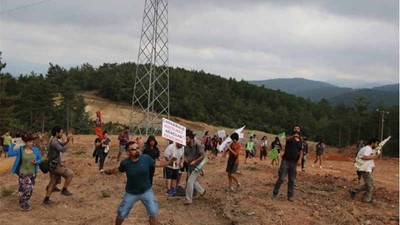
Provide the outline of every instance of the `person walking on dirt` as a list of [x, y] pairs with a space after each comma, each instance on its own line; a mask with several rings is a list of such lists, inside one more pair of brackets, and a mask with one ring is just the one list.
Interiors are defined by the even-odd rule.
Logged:
[[247, 158], [251, 158], [253, 159], [253, 163], [256, 164], [255, 160], [253, 156], [254, 146], [253, 138], [254, 137], [250, 136], [250, 140], [246, 143], [246, 151], [245, 164], [247, 164]]
[[320, 166], [319, 166], [322, 170], [322, 157], [324, 150], [325, 144], [324, 146], [324, 141], [322, 140], [320, 140], [318, 144], [316, 146], [316, 159], [313, 164], [312, 166], [313, 168], [315, 164], [319, 161]]
[[193, 190], [195, 189], [203, 197], [206, 192], [206, 190], [202, 188], [197, 180], [198, 176], [199, 176], [201, 171], [195, 170], [196, 166], [203, 160], [204, 156], [204, 151], [201, 145], [195, 142], [195, 134], [190, 130], [186, 130], [186, 145], [184, 151], [184, 159], [188, 164], [188, 176], [189, 176], [186, 187], [186, 200], [185, 205], [189, 205], [192, 204], [193, 198]]
[[227, 152], [229, 153], [229, 156], [227, 164], [226, 171], [228, 174], [229, 187], [227, 187], [224, 191], [231, 192], [235, 190], [233, 186], [232, 185], [232, 181], [233, 179], [236, 183], [236, 190], [240, 190], [241, 185], [238, 178], [236, 174], [238, 170], [239, 162], [239, 154], [241, 147], [240, 143], [238, 142], [239, 138], [239, 136], [236, 132], [231, 135], [232, 142], [229, 146], [228, 144]]
[[110, 175], [120, 173], [126, 173], [127, 179], [125, 189], [125, 194], [118, 208], [115, 223], [117, 225], [121, 225], [128, 216], [135, 203], [140, 200], [144, 205], [147, 211], [149, 218], [149, 224], [154, 225], [157, 223], [156, 218], [158, 211], [158, 204], [155, 198], [153, 190], [149, 179], [151, 167], [162, 167], [173, 164], [176, 158], [172, 158], [167, 162], [156, 161], [146, 154], [140, 154], [139, 146], [134, 142], [127, 142], [126, 149], [126, 153], [128, 157], [121, 161], [119, 166], [112, 169], [106, 169], [104, 174]]
[[96, 146], [95, 153], [95, 158], [96, 156], [95, 163], [99, 162], [98, 161], [98, 159], [100, 159], [99, 164], [99, 169], [100, 173], [102, 173], [104, 172], [103, 167], [104, 169], [105, 158], [106, 160], [111, 144], [110, 146], [111, 141], [108, 137], [108, 132], [104, 130], [103, 135], [104, 139], [102, 141], [100, 138], [96, 138], [95, 141], [95, 148]]
[[129, 142], [129, 129], [127, 126], [124, 131], [121, 133], [120, 133], [118, 138], [119, 142], [119, 150], [117, 158], [117, 162], [119, 162], [122, 152], [124, 152], [126, 144]]
[[219, 137], [218, 139], [217, 135], [214, 135], [214, 137], [212, 139], [213, 151], [212, 149], [213, 155], [213, 157], [211, 158], [217, 157], [218, 153]]
[[308, 152], [308, 144], [306, 138], [304, 138], [303, 141], [303, 153], [301, 163], [302, 172], [305, 172], [306, 162], [307, 164]]
[[[142, 154], [146, 154], [148, 155], [154, 160], [160, 161], [160, 151], [157, 146], [158, 142], [156, 140], [154, 136], [149, 136], [142, 150]], [[149, 179], [152, 186], [153, 184], [153, 179], [155, 171], [155, 167], [150, 167], [149, 175]]]
[[252, 150], [253, 160], [254, 158], [254, 161], [257, 156], [258, 140], [256, 136], [256, 134], [254, 134], [253, 137], [253, 144], [254, 142], [253, 147], [253, 152]]
[[372, 203], [372, 194], [374, 183], [373, 176], [373, 172], [375, 165], [373, 160], [379, 157], [379, 155], [375, 155], [373, 154], [373, 150], [378, 144], [378, 140], [375, 138], [371, 138], [368, 142], [366, 146], [360, 149], [359, 153], [357, 155], [356, 161], [363, 164], [358, 170], [358, 172], [359, 170], [364, 181], [364, 185], [350, 189], [349, 190], [350, 195], [351, 199], [354, 199], [357, 193], [366, 191], [365, 192], [363, 201], [367, 203]]
[[210, 135], [209, 136], [209, 131], [206, 131], [204, 136], [202, 140], [202, 145], [206, 154], [209, 158], [211, 157], [212, 153], [213, 145], [212, 147], [213, 142], [212, 144], [212, 139]]
[[279, 165], [280, 159], [280, 152], [282, 148], [282, 145], [278, 136], [276, 136], [274, 141], [271, 144], [271, 150], [275, 148], [276, 148], [278, 152], [278, 156], [274, 159], [272, 160], [271, 165]]
[[268, 145], [267, 136], [264, 136], [261, 140], [261, 144], [260, 157], [260, 161], [264, 160], [262, 159], [266, 160], [267, 153], [267, 149]]
[[273, 195], [272, 199], [276, 199], [278, 195], [281, 184], [284, 182], [286, 175], [288, 175], [288, 191], [287, 196], [289, 201], [293, 202], [294, 190], [295, 181], [297, 172], [297, 164], [299, 159], [302, 158], [302, 142], [300, 134], [301, 130], [301, 126], [295, 125], [292, 130], [293, 131], [293, 135], [286, 138], [286, 142], [285, 151], [281, 161], [281, 165], [278, 174], [278, 178], [274, 186]]
[[[3, 150], [5, 154], [5, 158], [7, 158], [8, 151], [10, 150], [12, 138], [9, 131], [8, 131], [2, 136], [3, 140]], [[1, 158], [1, 153], [0, 156]]]
[[10, 145], [9, 157], [16, 156], [12, 169], [12, 173], [18, 175], [19, 179], [18, 189], [20, 208], [23, 211], [30, 211], [31, 207], [28, 203], [31, 197], [35, 183], [35, 178], [37, 177], [38, 165], [42, 162], [42, 158], [39, 149], [33, 146], [34, 138], [32, 134], [23, 135], [22, 139], [25, 143], [25, 146], [19, 146], [14, 150], [15, 145]]
[[[356, 160], [358, 154], [360, 150], [360, 149], [364, 147], [364, 142], [365, 141], [361, 140], [357, 143], [356, 148], [356, 153], [354, 158], [354, 162], [355, 164]], [[361, 171], [356, 170], [357, 176], [357, 178], [352, 181], [358, 180], [358, 183], [360, 183], [361, 179], [362, 176]]]
[[[184, 146], [178, 143], [175, 143], [175, 151], [175, 155], [177, 159], [175, 169], [174, 166], [169, 165], [164, 168], [164, 179], [166, 179], [166, 185], [167, 189], [166, 194], [168, 196], [172, 196], [176, 194], [176, 188], [178, 184], [177, 179], [178, 181], [179, 173], [179, 166], [181, 163], [183, 157], [184, 151]], [[174, 157], [174, 151], [173, 153], [174, 143], [171, 143], [166, 149], [164, 153], [164, 158], [168, 161]], [[172, 183], [175, 182], [175, 184]]]
[[59, 126], [53, 127], [51, 132], [53, 137], [50, 141], [49, 155], [48, 160], [49, 160], [49, 164], [50, 182], [47, 189], [47, 193], [43, 203], [48, 205], [55, 203], [50, 200], [50, 196], [59, 179], [62, 177], [65, 179], [64, 186], [61, 192], [62, 195], [67, 196], [73, 195], [67, 189], [72, 180], [74, 173], [67, 167], [61, 162], [61, 153], [66, 152], [67, 150], [67, 145], [70, 141], [72, 139], [72, 135], [68, 135], [65, 145], [63, 145], [57, 140], [61, 138], [64, 132], [63, 128]]

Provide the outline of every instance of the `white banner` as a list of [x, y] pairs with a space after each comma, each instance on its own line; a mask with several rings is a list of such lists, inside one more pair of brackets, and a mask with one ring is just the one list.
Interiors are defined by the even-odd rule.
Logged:
[[162, 137], [163, 137], [169, 140], [183, 145], [186, 146], [186, 127], [171, 121], [167, 119], [163, 118], [162, 125]]
[[[224, 142], [219, 146], [219, 151], [222, 152], [225, 148], [228, 143], [232, 141], [233, 140], [229, 137], [227, 138], [226, 138]], [[238, 133], [239, 135], [239, 139], [242, 134], [243, 137], [243, 134], [242, 133], [245, 127], [245, 126], [242, 127], [234, 131], [234, 133]]]
[[221, 138], [225, 138], [226, 136], [225, 130], [219, 130], [218, 133], [218, 137]]

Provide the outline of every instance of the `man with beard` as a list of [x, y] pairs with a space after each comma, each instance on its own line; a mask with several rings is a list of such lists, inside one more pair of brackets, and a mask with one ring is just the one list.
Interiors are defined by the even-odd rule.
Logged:
[[118, 208], [118, 213], [115, 224], [117, 225], [121, 225], [128, 216], [134, 204], [140, 200], [144, 205], [148, 213], [150, 225], [156, 224], [156, 218], [158, 211], [158, 205], [153, 192], [152, 186], [149, 179], [150, 167], [162, 167], [173, 164], [176, 158], [171, 158], [168, 162], [156, 161], [146, 154], [140, 154], [139, 146], [134, 142], [129, 142], [126, 146], [126, 152], [129, 158], [122, 160], [119, 166], [112, 169], [104, 170], [107, 175], [115, 174], [119, 172], [123, 173], [125, 172], [127, 177], [126, 188], [125, 187], [126, 192], [121, 203]]
[[293, 135], [286, 138], [286, 143], [284, 155], [283, 155], [280, 168], [278, 174], [278, 178], [275, 184], [272, 199], [276, 199], [278, 195], [281, 184], [284, 182], [286, 175], [288, 175], [288, 191], [287, 195], [289, 201], [293, 202], [293, 195], [294, 183], [296, 178], [297, 170], [297, 164], [299, 159], [302, 158], [302, 142], [300, 134], [302, 128], [298, 125], [295, 125], [292, 130], [293, 131]]
[[200, 171], [196, 170], [195, 169], [199, 163], [203, 160], [204, 156], [204, 151], [201, 145], [198, 144], [195, 140], [195, 134], [190, 130], [186, 130], [186, 141], [187, 145], [185, 146], [184, 153], [184, 159], [188, 165], [188, 176], [189, 176], [186, 187], [186, 200], [185, 205], [189, 205], [192, 204], [194, 188], [202, 196], [205, 194], [206, 190], [202, 188], [197, 180], [198, 176], [200, 175]]

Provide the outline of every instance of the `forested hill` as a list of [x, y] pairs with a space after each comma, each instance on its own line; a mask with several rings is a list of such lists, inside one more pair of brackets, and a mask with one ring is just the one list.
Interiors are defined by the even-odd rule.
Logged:
[[[323, 138], [329, 145], [336, 146], [354, 145], [360, 138], [366, 140], [373, 136], [378, 136], [380, 116], [375, 110], [367, 111], [370, 107], [367, 99], [360, 98], [354, 104], [354, 108], [343, 105], [331, 106], [326, 100], [322, 100], [317, 104], [299, 97], [279, 91], [267, 89], [250, 84], [242, 80], [228, 79], [200, 71], [191, 71], [180, 68], [170, 68], [170, 111], [171, 115], [194, 121], [199, 121], [214, 125], [236, 128], [247, 124], [247, 129], [254, 129], [272, 133], [289, 132], [294, 124], [302, 125], [303, 135], [312, 140]], [[68, 69], [62, 68], [56, 65], [50, 65], [46, 76], [38, 79], [51, 87], [50, 90], [54, 92], [60, 91], [64, 94], [84, 90], [95, 90], [103, 97], [115, 101], [131, 103], [134, 83], [133, 79], [136, 68], [135, 63], [124, 63], [122, 64], [104, 64], [99, 67], [95, 68], [88, 64]], [[385, 117], [385, 136], [390, 134], [394, 138], [387, 144], [392, 155], [398, 155], [398, 120], [399, 110], [398, 106], [384, 107], [390, 114]], [[38, 77], [33, 74], [15, 79], [4, 73], [1, 77], [6, 77], [18, 87], [27, 82], [35, 82], [32, 77]], [[18, 99], [18, 88], [9, 92]], [[30, 127], [37, 127], [42, 125], [39, 119], [34, 126], [30, 123]], [[63, 103], [63, 108], [58, 110], [66, 110], [69, 106]], [[78, 112], [76, 115], [71, 126], [75, 125]], [[21, 123], [26, 123], [21, 117]], [[66, 95], [63, 100], [68, 100]], [[57, 118], [61, 117], [57, 113]]]

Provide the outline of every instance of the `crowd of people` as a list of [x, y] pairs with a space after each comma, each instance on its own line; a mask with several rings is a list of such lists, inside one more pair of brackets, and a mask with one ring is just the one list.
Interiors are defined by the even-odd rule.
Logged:
[[[222, 151], [218, 148], [228, 136], [210, 135], [208, 130], [198, 142], [194, 131], [186, 130], [186, 145], [170, 142], [163, 152], [159, 149], [157, 139], [153, 136], [149, 136], [142, 146], [139, 138], [134, 139], [129, 132], [129, 127], [118, 135], [118, 152], [116, 160], [119, 165], [112, 169], [105, 169], [105, 163], [113, 143], [106, 130], [94, 140], [94, 150], [92, 155], [98, 164], [100, 173], [109, 175], [120, 173], [125, 173], [127, 178], [124, 197], [117, 209], [116, 224], [122, 224], [129, 214], [134, 204], [140, 200], [147, 210], [150, 224], [155, 224], [158, 211], [158, 205], [152, 188], [156, 167], [162, 167], [167, 196], [185, 196], [185, 205], [191, 205], [195, 194], [202, 196], [206, 195], [206, 189], [199, 184], [198, 177], [204, 175], [204, 169], [198, 166], [203, 161], [215, 158], [219, 153], [228, 158], [226, 162], [227, 183], [226, 192], [234, 192], [243, 189], [238, 176], [241, 151], [245, 152], [244, 163], [246, 164], [249, 157], [255, 165], [258, 149], [260, 162], [269, 158], [273, 166], [279, 166], [277, 179], [273, 188], [272, 199], [277, 199], [280, 187], [288, 176], [287, 200], [294, 202], [294, 189], [298, 164], [305, 172], [309, 151], [309, 145], [307, 139], [301, 135], [301, 126], [294, 125], [290, 136], [285, 137], [285, 146], [277, 135], [269, 145], [267, 136], [263, 136], [259, 144], [256, 134], [251, 135], [243, 147], [239, 140], [239, 133], [234, 133], [229, 136], [232, 141], [226, 145]], [[50, 179], [43, 204], [51, 206], [54, 202], [49, 199], [54, 191], [60, 191], [63, 196], [72, 196], [68, 188], [74, 176], [73, 171], [65, 165], [61, 159], [63, 153], [67, 151], [70, 143], [73, 139], [71, 135], [65, 135], [63, 127], [55, 126], [51, 131], [46, 157], [42, 157], [43, 152], [36, 147], [35, 140], [42, 137], [37, 134], [27, 133], [20, 136], [24, 144], [13, 143], [10, 132], [6, 132], [1, 139], [2, 150], [0, 154], [4, 152], [6, 157], [16, 157], [11, 173], [18, 175], [18, 184], [19, 202], [22, 212], [31, 210], [29, 203], [32, 194], [39, 168], [45, 173], [49, 173]], [[370, 139], [365, 147], [362, 142], [357, 144], [357, 152], [354, 162], [362, 161], [368, 165], [356, 170], [359, 182], [363, 177], [365, 185], [348, 190], [352, 200], [358, 192], [365, 191], [364, 202], [372, 202], [374, 160], [377, 156], [373, 151], [379, 142], [375, 139]], [[322, 162], [325, 145], [321, 138], [315, 146], [315, 160], [312, 164], [313, 168], [319, 161], [319, 166], [322, 170]], [[64, 185], [60, 190], [56, 185], [62, 183], [64, 177]], [[186, 179], [185, 185], [183, 185], [182, 178], [186, 172]], [[270, 153], [275, 150], [275, 155]]]

